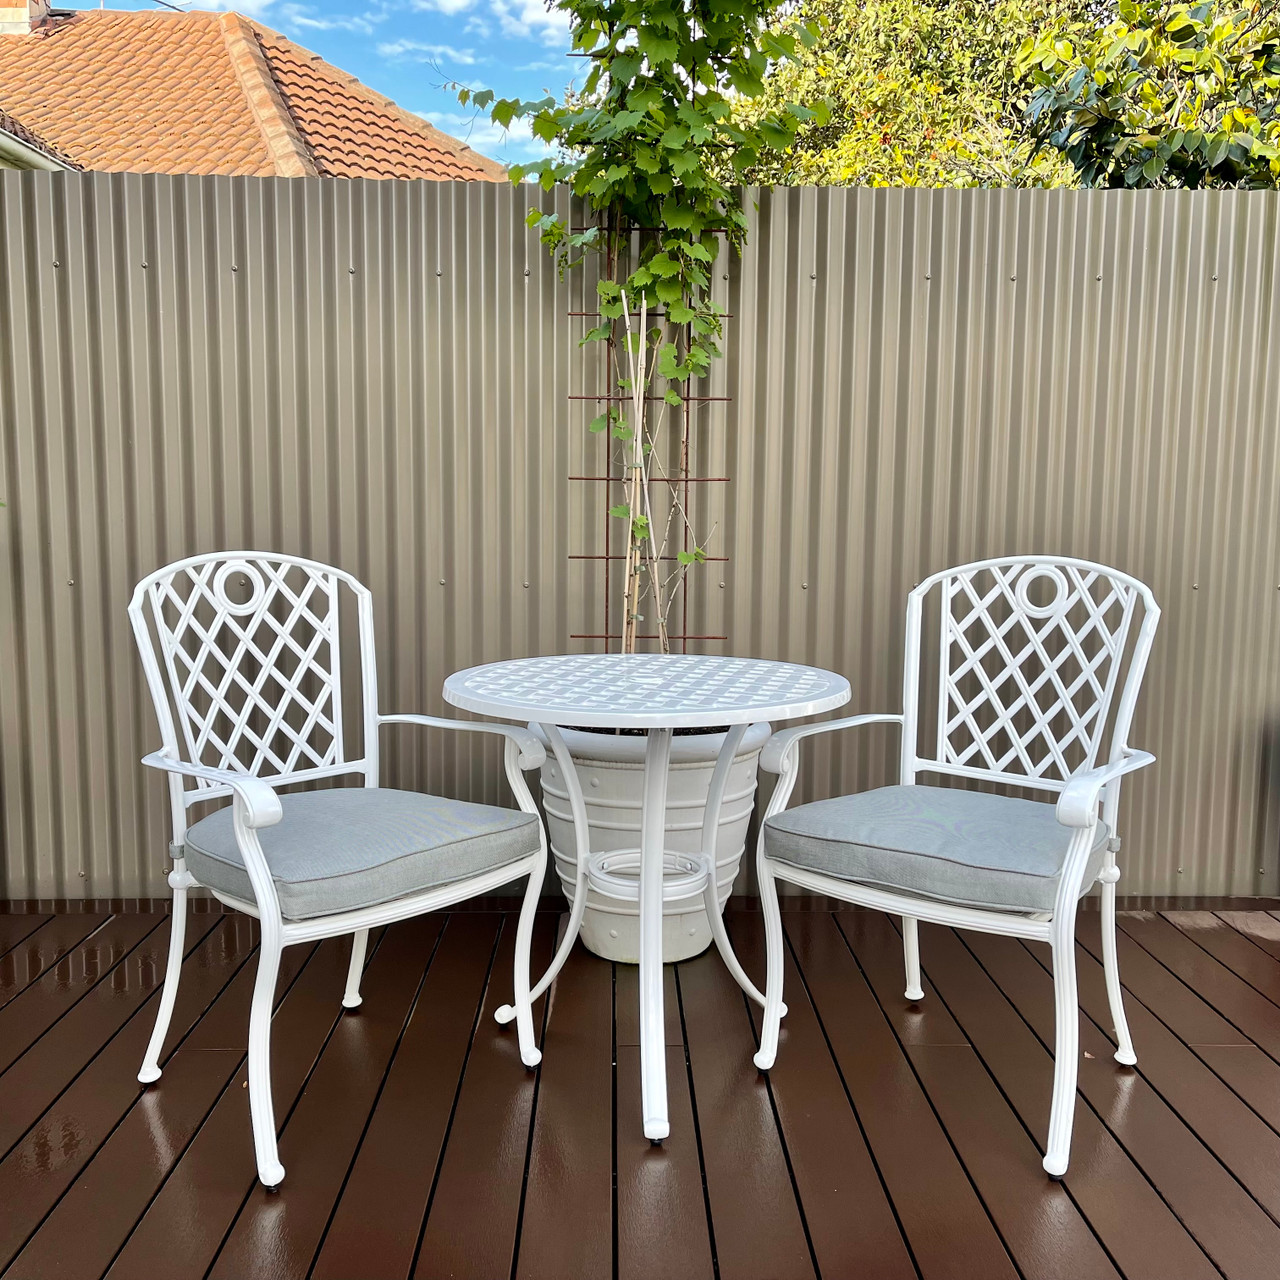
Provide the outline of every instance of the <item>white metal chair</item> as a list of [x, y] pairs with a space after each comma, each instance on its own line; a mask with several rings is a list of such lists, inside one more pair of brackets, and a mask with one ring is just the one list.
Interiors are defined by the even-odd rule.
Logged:
[[[200, 555], [169, 565], [139, 582], [128, 609], [161, 729], [162, 747], [142, 762], [167, 772], [170, 786], [174, 906], [167, 968], [156, 1022], [138, 1079], [145, 1084], [160, 1078], [159, 1058], [173, 1010], [184, 952], [187, 892], [202, 884], [223, 902], [260, 919], [261, 938], [248, 1041], [249, 1096], [259, 1179], [271, 1189], [282, 1180], [270, 1085], [270, 1023], [282, 948], [344, 933], [354, 935], [343, 1006], [356, 1008], [369, 928], [438, 909], [528, 876], [515, 947], [514, 1000], [521, 1058], [530, 1068], [540, 1061], [530, 1010], [530, 943], [547, 858], [545, 832], [521, 771], [540, 767], [546, 751], [526, 728], [378, 712], [372, 598], [367, 588], [342, 570], [294, 557], [245, 551]], [[499, 734], [505, 739], [504, 770], [520, 807], [518, 811], [378, 787], [379, 726], [395, 723]], [[353, 632], [358, 645], [359, 687], [344, 689], [340, 645]], [[358, 776], [364, 785], [277, 794], [277, 788], [348, 775]], [[229, 795], [233, 801], [189, 826], [190, 806]], [[358, 707], [359, 744], [353, 745], [343, 713]]]
[[[762, 825], [757, 859], [768, 946], [766, 1004], [756, 1066], [770, 1069], [777, 1053], [783, 979], [783, 935], [775, 880], [902, 916], [908, 1001], [922, 1000], [917, 920], [1049, 942], [1053, 958], [1056, 1022], [1054, 1087], [1044, 1169], [1059, 1178], [1068, 1166], [1077, 1077], [1079, 1021], [1074, 948], [1076, 903], [1095, 881], [1101, 881], [1104, 969], [1120, 1064], [1137, 1063], [1123, 1007], [1115, 943], [1116, 824], [1121, 776], [1154, 762], [1154, 756], [1127, 746], [1127, 735], [1160, 613], [1150, 589], [1134, 578], [1086, 561], [1038, 556], [980, 561], [933, 575], [909, 594], [902, 715], [858, 715], [781, 731], [768, 742], [760, 764], [780, 776]], [[785, 809], [797, 779], [799, 742], [810, 735], [879, 722], [901, 724], [901, 785]], [[919, 772], [1058, 793], [1056, 807], [984, 791], [916, 784]], [[926, 605], [938, 614], [938, 665], [923, 687], [921, 654]], [[1128, 642], [1140, 605], [1142, 617], [1132, 645]], [[1106, 739], [1106, 764], [1096, 763]]]

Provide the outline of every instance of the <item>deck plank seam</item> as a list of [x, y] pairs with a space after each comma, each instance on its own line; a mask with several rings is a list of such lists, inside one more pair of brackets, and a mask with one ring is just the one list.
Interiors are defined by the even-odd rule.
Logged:
[[496, 930], [483, 984], [479, 994], [471, 1031], [451, 1105], [448, 1119], [442, 1136], [434, 1170], [406, 1280], [416, 1274], [432, 1206], [438, 1186], [472, 1051], [477, 1038], [498, 951], [507, 923], [504, 912], [501, 926]]
[[[877, 1155], [871, 1143], [832, 1043], [823, 1017], [798, 958], [794, 944], [787, 930], [785, 918], [783, 924], [783, 936], [820, 1032], [872, 1165], [912, 1266], [919, 1280], [923, 1280], [923, 1273], [914, 1248], [902, 1221], [898, 1208], [891, 1194]], [[828, 912], [837, 928], [836, 912]], [[753, 1015], [753, 1034], [755, 1030], [755, 1020]]]
[[[312, 1276], [317, 1265], [334, 1219], [345, 1193], [400, 1048], [417, 1009], [423, 988], [452, 917], [447, 915], [445, 921], [438, 931], [391, 1051], [388, 1057], [380, 1080], [359, 1137], [353, 1148], [348, 1165], [335, 1196], [306, 1272], [307, 1280]], [[362, 971], [362, 983], [372, 961], [372, 955], [366, 955]]]
[[[277, 1141], [281, 1137], [307, 1089], [309, 1083], [324, 1055], [341, 1020], [342, 1008], [340, 1002], [322, 1043], [306, 1073], [296, 1094], [290, 1103], [283, 1119], [277, 1119]], [[204, 1274], [207, 1279], [214, 1271], [220, 1258], [233, 1234], [258, 1183], [256, 1173], [251, 1178], [243, 1196], [240, 1205], [230, 1219], [221, 1239], [212, 1254]], [[367, 950], [366, 964], [373, 959], [385, 939], [386, 931], [385, 925], [372, 940]], [[327, 939], [322, 939], [304, 965], [300, 966], [299, 974], [307, 967]], [[279, 1005], [278, 1000], [273, 1009], [273, 1020]]]

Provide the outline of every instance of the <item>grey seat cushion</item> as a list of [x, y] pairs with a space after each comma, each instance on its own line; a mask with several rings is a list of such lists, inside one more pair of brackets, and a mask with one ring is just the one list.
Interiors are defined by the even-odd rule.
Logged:
[[[273, 876], [284, 918], [299, 920], [373, 905], [451, 883], [535, 854], [540, 845], [539, 821], [535, 814], [385, 788], [333, 788], [280, 796], [283, 815], [279, 824], [259, 829], [259, 838]], [[251, 903], [255, 897], [233, 833], [231, 806], [208, 815], [188, 829], [184, 850], [190, 871], [203, 885]]]
[[[843, 879], [965, 905], [1040, 912], [1051, 910], [1073, 830], [1057, 822], [1053, 805], [967, 790], [916, 785], [888, 787], [800, 806], [769, 818], [764, 827], [765, 849], [771, 858]], [[1085, 890], [1093, 883], [1103, 863], [1109, 831], [1100, 821], [1083, 882]]]

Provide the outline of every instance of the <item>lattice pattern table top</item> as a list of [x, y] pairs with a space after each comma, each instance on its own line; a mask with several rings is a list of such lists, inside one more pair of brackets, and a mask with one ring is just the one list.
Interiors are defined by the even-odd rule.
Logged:
[[843, 676], [818, 668], [776, 661], [695, 655], [635, 654], [581, 654], [520, 659], [470, 668], [448, 677], [443, 690], [448, 703], [477, 713], [561, 725], [613, 728], [700, 728], [803, 716], [838, 707], [850, 699], [850, 685]]

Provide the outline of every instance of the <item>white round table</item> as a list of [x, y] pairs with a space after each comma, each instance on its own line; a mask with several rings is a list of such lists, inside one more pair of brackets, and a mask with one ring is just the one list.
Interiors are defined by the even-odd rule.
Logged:
[[[703, 821], [702, 858], [707, 875], [704, 902], [717, 946], [736, 980], [762, 1006], [764, 1000], [739, 965], [724, 929], [712, 870], [721, 801], [738, 744], [748, 724], [815, 714], [843, 705], [851, 695], [846, 678], [824, 669], [774, 661], [694, 655], [632, 654], [584, 654], [520, 659], [475, 667], [451, 675], [444, 684], [444, 698], [454, 706], [480, 714], [539, 723], [552, 747], [569, 791], [575, 829], [578, 880], [570, 923], [552, 964], [532, 992], [534, 1000], [543, 994], [557, 975], [576, 939], [587, 897], [586, 884], [591, 858], [585, 803], [578, 774], [558, 728], [563, 726], [646, 730], [647, 734], [639, 859], [639, 987], [643, 1133], [658, 1143], [669, 1135], [664, 1040], [662, 929], [666, 793], [672, 729], [728, 727], [712, 779]], [[497, 1011], [499, 1021], [510, 1021], [515, 1012], [508, 1005]]]

